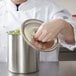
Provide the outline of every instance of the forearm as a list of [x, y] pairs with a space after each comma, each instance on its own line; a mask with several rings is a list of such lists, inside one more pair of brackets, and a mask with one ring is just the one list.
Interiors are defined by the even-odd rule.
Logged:
[[68, 43], [70, 44], [74, 44], [75, 42], [74, 33], [74, 29], [71, 24], [63, 20], [59, 20], [60, 23], [62, 24], [63, 28], [60, 33], [59, 36]]

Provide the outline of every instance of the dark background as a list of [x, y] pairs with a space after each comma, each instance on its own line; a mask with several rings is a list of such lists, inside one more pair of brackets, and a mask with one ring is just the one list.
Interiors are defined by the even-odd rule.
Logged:
[[59, 53], [59, 60], [62, 61], [76, 61], [76, 49], [73, 50], [75, 51], [71, 51], [66, 48], [62, 47], [61, 46]]

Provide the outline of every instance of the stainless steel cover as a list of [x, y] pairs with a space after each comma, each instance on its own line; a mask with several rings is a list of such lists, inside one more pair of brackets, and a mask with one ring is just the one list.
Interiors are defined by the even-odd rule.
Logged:
[[[22, 25], [22, 28], [21, 29], [22, 35], [24, 39], [27, 43], [28, 44], [35, 49], [37, 49], [41, 51], [43, 49], [36, 48], [32, 43], [31, 45], [31, 40], [33, 37], [33, 36], [37, 30], [43, 22], [43, 21], [35, 19], [28, 19], [30, 20], [26, 20]], [[54, 42], [54, 44], [52, 45], [53, 46], [45, 50], [46, 51], [52, 51], [56, 48], [58, 43], [58, 39], [55, 39]]]

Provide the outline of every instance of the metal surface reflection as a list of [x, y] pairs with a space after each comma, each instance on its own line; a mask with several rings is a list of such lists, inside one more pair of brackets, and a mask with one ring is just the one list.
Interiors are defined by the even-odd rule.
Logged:
[[38, 76], [38, 73], [26, 74], [17, 74], [10, 72], [8, 72], [8, 76]]

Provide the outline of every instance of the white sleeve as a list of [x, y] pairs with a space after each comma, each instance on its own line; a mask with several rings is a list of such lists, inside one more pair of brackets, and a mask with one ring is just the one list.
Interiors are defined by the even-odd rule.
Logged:
[[59, 42], [62, 46], [67, 48], [72, 51], [76, 48], [76, 21], [75, 21], [71, 18], [65, 20], [70, 23], [74, 29], [74, 31], [75, 43], [74, 45], [68, 44], [62, 39], [59, 39]]
[[73, 18], [71, 14], [65, 9], [58, 6], [53, 3], [53, 8], [54, 6], [53, 11], [54, 9], [52, 16], [51, 15], [52, 19], [58, 19], [56, 18], [61, 19], [63, 19], [72, 25], [74, 29], [75, 42], [75, 45], [69, 44], [67, 44], [64, 40], [59, 38], [59, 42], [62, 46], [67, 48], [72, 51], [73, 50], [76, 48], [76, 22]]

